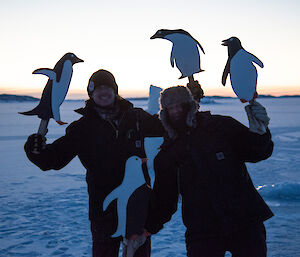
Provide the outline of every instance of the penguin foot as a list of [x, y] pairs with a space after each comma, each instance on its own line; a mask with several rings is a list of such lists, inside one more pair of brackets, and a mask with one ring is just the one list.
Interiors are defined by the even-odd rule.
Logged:
[[253, 99], [251, 100], [256, 100], [254, 99], [258, 98], [258, 93], [256, 91], [253, 96]]
[[68, 123], [61, 121], [56, 121], [59, 125], [64, 125]]
[[[249, 101], [250, 102], [256, 100], [254, 99], [258, 98], [258, 94], [259, 93], [255, 92], [252, 99]], [[244, 99], [240, 99], [240, 101], [243, 103], [249, 102]]]

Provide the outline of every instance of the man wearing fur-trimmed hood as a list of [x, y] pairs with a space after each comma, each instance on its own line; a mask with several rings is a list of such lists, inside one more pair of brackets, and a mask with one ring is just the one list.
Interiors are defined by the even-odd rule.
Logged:
[[[146, 227], [149, 232], [156, 234], [177, 210], [178, 195], [182, 196], [182, 216], [183, 222], [186, 227], [186, 238], [187, 256], [192, 257], [217, 257], [224, 256], [226, 251], [230, 251], [234, 257], [266, 257], [266, 234], [263, 222], [273, 216], [272, 212], [254, 187], [244, 162], [257, 162], [268, 158], [272, 154], [273, 148], [270, 131], [267, 127], [269, 119], [264, 107], [257, 102], [245, 108], [249, 119], [250, 129], [229, 116], [212, 115], [208, 112], [198, 112], [198, 105], [187, 88], [182, 86], [167, 88], [161, 94], [160, 101], [161, 107], [160, 118], [167, 133], [161, 149], [154, 162], [155, 174], [155, 181], [153, 191], [153, 203]], [[254, 118], [261, 121], [265, 129], [264, 134], [253, 122]]]

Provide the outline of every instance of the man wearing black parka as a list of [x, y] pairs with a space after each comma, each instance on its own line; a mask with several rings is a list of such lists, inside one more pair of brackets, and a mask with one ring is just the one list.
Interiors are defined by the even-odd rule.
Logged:
[[150, 233], [157, 233], [176, 211], [179, 194], [182, 199], [182, 217], [186, 230], [186, 238], [187, 256], [192, 257], [223, 257], [226, 251], [230, 251], [234, 257], [266, 257], [266, 234], [263, 222], [273, 216], [272, 212], [254, 187], [244, 162], [257, 162], [268, 158], [272, 154], [273, 148], [270, 131], [267, 127], [269, 119], [264, 107], [256, 102], [250, 107], [245, 107], [250, 121], [254, 118], [258, 119], [265, 125], [265, 131], [261, 132], [254, 124], [250, 122], [250, 129], [230, 117], [210, 114], [210, 112], [198, 112], [199, 106], [186, 87], [178, 86], [164, 90], [161, 95], [160, 100], [161, 107], [160, 118], [167, 133], [163, 145], [154, 162], [155, 178], [151, 211], [146, 228]]
[[[109, 205], [107, 210], [103, 211], [102, 207], [105, 197], [117, 187], [123, 181], [126, 160], [133, 155], [145, 158], [144, 143], [144, 137], [162, 136], [164, 131], [160, 121], [157, 117], [151, 115], [140, 108], [134, 108], [132, 104], [118, 95], [118, 87], [114, 77], [111, 73], [105, 70], [98, 70], [90, 78], [87, 90], [90, 98], [86, 103], [85, 107], [76, 111], [83, 115], [80, 119], [72, 123], [67, 127], [65, 135], [50, 144], [44, 144], [45, 138], [36, 134], [30, 136], [25, 145], [25, 151], [30, 161], [45, 171], [52, 169], [59, 170], [68, 164], [76, 155], [86, 169], [86, 181], [88, 186], [89, 202], [89, 218], [91, 222], [91, 228], [93, 243], [93, 257], [118, 257], [121, 238], [110, 238], [117, 227], [116, 201]], [[144, 245], [137, 250], [134, 256], [150, 256], [150, 240], [148, 239]], [[143, 167], [146, 181], [150, 185], [149, 177], [145, 165]], [[39, 146], [39, 155], [33, 150], [37, 141]]]

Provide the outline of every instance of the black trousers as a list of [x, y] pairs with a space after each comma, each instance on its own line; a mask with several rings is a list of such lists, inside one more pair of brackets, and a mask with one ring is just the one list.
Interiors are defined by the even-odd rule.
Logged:
[[267, 257], [266, 238], [266, 232], [265, 227], [263, 223], [254, 224], [246, 228], [234, 233], [229, 236], [219, 237], [204, 238], [197, 240], [190, 240], [186, 242], [187, 252], [187, 257], [224, 257], [226, 251], [230, 251], [233, 257]]
[[[95, 257], [117, 257], [119, 256], [119, 252], [120, 244], [122, 239], [120, 237], [116, 238], [110, 238], [102, 232], [104, 232], [102, 227], [97, 223], [91, 221], [91, 229], [93, 245], [92, 246], [92, 256]], [[138, 248], [134, 255], [134, 257], [150, 257], [151, 251], [151, 240], [149, 236], [146, 241], [142, 246]]]

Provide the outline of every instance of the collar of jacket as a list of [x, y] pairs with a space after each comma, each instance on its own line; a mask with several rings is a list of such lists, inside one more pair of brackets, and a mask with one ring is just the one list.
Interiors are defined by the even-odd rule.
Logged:
[[[95, 110], [95, 102], [90, 99], [85, 102], [85, 107], [74, 110], [76, 112], [84, 116], [86, 116], [88, 113], [93, 112], [94, 114]], [[133, 104], [127, 100], [119, 96], [120, 97], [116, 98], [117, 103], [120, 107], [120, 111], [123, 112], [124, 112], [132, 108], [133, 108]]]

